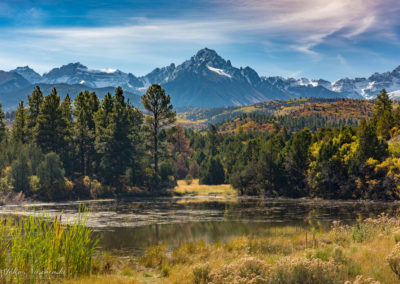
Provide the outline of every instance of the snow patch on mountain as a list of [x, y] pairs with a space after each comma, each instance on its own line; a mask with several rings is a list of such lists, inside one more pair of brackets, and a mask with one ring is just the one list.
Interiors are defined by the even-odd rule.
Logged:
[[323, 79], [293, 78], [284, 78], [279, 76], [267, 77], [261, 77], [251, 67], [239, 68], [234, 67], [229, 60], [225, 60], [212, 49], [205, 48], [200, 50], [193, 56], [179, 65], [172, 63], [168, 66], [156, 69], [144, 76], [137, 77], [130, 73], [126, 73], [119, 70], [110, 68], [98, 69], [90, 69], [78, 62], [65, 65], [51, 70], [41, 76], [28, 66], [17, 68], [11, 71], [20, 75], [31, 84], [41, 83], [52, 84], [78, 84], [94, 88], [115, 87], [119, 86], [131, 92], [138, 94], [144, 94], [148, 87], [156, 83], [162, 85], [171, 96], [175, 105], [182, 106], [186, 105], [211, 107], [249, 104], [269, 100], [290, 99], [302, 97], [349, 98], [359, 98], [374, 99], [381, 89], [385, 88], [393, 98], [400, 98], [400, 66], [390, 72], [376, 73], [367, 78], [345, 78], [332, 82]]
[[10, 72], [14, 72], [20, 75], [32, 84], [36, 83], [41, 81], [42, 78], [41, 75], [36, 72], [28, 66], [23, 66], [25, 67], [18, 67], [15, 69], [10, 71]]
[[210, 66], [207, 66], [207, 67], [209, 70], [214, 72], [218, 74], [219, 75], [224, 76], [230, 78], [232, 78], [232, 76], [228, 74], [222, 69], [215, 68]]

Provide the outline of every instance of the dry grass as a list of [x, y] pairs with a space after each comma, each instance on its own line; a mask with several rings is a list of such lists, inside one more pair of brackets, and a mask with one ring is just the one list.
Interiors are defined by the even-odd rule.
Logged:
[[[399, 279], [389, 266], [388, 258], [399, 239], [400, 225], [400, 219], [382, 216], [376, 219], [369, 219], [352, 226], [343, 226], [337, 223], [330, 231], [313, 230], [315, 234], [300, 227], [288, 226], [267, 230], [264, 237], [244, 237], [234, 238], [227, 242], [211, 244], [201, 241], [183, 244], [171, 251], [162, 246], [151, 247], [146, 255], [140, 259], [130, 258], [120, 262], [116, 256], [114, 260], [108, 260], [112, 267], [109, 274], [103, 274], [65, 283], [224, 283], [345, 283], [393, 283], [399, 283]], [[400, 255], [395, 258], [400, 259]]]
[[231, 185], [227, 184], [217, 185], [199, 185], [199, 179], [194, 179], [191, 184], [187, 184], [185, 180], [179, 180], [177, 185], [174, 190], [174, 192], [181, 195], [200, 196], [209, 196], [230, 197], [237, 197], [237, 191], [233, 189]]

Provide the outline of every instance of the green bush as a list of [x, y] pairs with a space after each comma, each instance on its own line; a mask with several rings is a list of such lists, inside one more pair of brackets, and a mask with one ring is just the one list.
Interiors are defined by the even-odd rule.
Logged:
[[193, 178], [191, 174], [189, 174], [185, 177], [185, 181], [187, 185], [191, 185], [193, 181]]

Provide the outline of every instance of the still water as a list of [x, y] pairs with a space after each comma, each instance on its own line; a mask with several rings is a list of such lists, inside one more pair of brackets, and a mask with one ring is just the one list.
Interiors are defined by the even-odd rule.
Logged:
[[124, 201], [108, 200], [77, 202], [28, 204], [24, 205], [10, 205], [0, 206], [0, 214], [7, 214], [26, 215], [44, 208], [49, 217], [62, 214], [62, 220], [67, 223], [77, 216], [79, 209], [84, 204], [90, 211], [87, 215], [87, 223], [100, 237], [100, 245], [103, 249], [126, 253], [141, 254], [151, 245], [163, 243], [170, 247], [174, 247], [183, 242], [202, 239], [208, 242], [226, 241], [233, 237], [248, 235], [255, 236], [273, 234], [274, 228], [287, 225], [295, 225], [301, 230], [306, 230], [312, 224], [322, 229], [328, 229], [333, 220], [340, 220], [346, 223], [355, 222], [358, 218], [373, 217], [385, 212], [391, 215], [397, 214], [400, 210], [400, 203], [335, 201], [317, 200], [272, 199], [241, 197], [231, 199], [191, 197], [187, 198], [166, 198], [123, 200]]

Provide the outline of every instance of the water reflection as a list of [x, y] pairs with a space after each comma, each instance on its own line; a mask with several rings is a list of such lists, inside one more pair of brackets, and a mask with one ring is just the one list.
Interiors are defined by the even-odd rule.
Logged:
[[224, 241], [234, 236], [251, 235], [265, 235], [272, 234], [277, 226], [291, 225], [316, 230], [328, 228], [332, 220], [341, 220], [346, 223], [354, 222], [360, 216], [364, 218], [376, 216], [383, 212], [393, 215], [397, 213], [400, 207], [400, 203], [370, 202], [355, 202], [281, 199], [247, 198], [221, 199], [217, 197], [205, 200], [200, 198], [172, 198], [140, 199], [119, 201], [113, 200], [55, 203], [29, 204], [22, 206], [0, 206], [0, 214], [16, 214], [20, 215], [31, 214], [35, 208], [44, 208], [50, 216], [62, 214], [65, 222], [71, 221], [78, 213], [79, 207], [83, 204], [89, 208], [88, 225], [94, 228], [101, 238], [100, 245], [105, 249], [127, 251], [141, 254], [149, 245], [164, 243], [170, 246], [178, 246], [181, 242], [203, 239], [208, 242]]

